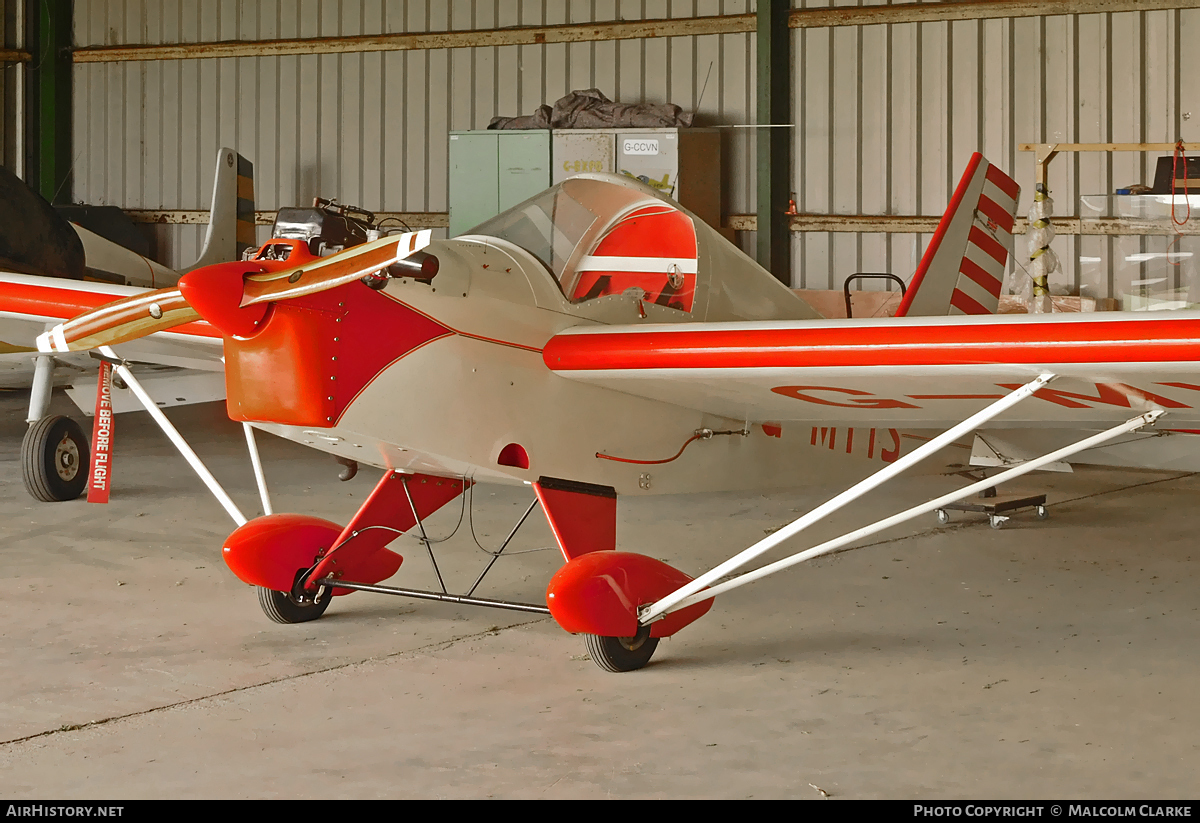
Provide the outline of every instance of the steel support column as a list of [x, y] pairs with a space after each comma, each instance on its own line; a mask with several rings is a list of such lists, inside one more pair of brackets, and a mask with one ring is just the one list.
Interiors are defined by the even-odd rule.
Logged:
[[26, 120], [26, 180], [50, 203], [71, 203], [72, 127], [72, 68], [71, 51], [73, 16], [73, 0], [21, 0], [25, 2], [26, 42], [33, 56], [28, 73]]
[[[757, 133], [757, 261], [784, 284], [790, 286], [792, 280], [788, 210], [791, 175], [790, 152], [791, 130], [787, 128], [758, 128]], [[791, 72], [789, 16], [790, 0], [759, 0], [757, 8], [757, 125], [765, 126], [791, 123]]]

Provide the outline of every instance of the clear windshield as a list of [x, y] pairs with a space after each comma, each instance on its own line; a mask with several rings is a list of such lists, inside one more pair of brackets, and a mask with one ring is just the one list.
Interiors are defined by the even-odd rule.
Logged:
[[498, 237], [520, 246], [539, 258], [555, 276], [566, 295], [573, 295], [576, 285], [578, 259], [590, 249], [612, 222], [635, 205], [649, 201], [645, 194], [622, 184], [599, 179], [579, 177], [565, 180], [553, 187], [482, 223], [466, 233]]
[[560, 184], [484, 222], [467, 233], [491, 236], [510, 241], [538, 257], [560, 280], [576, 247], [598, 217], [573, 197], [564, 185]]

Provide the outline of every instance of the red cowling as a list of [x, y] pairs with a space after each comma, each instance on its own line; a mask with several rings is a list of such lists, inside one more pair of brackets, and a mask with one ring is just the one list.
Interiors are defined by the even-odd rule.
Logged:
[[[633, 637], [638, 629], [637, 608], [657, 601], [692, 580], [689, 576], [665, 563], [641, 554], [611, 551], [601, 551], [581, 555], [570, 561], [555, 574], [548, 585], [547, 602], [552, 615], [562, 628], [569, 632], [615, 637]], [[709, 599], [685, 608], [651, 624], [651, 637], [669, 637], [710, 610], [713, 601]]]
[[[225, 541], [223, 551], [225, 562], [237, 577], [246, 583], [279, 591], [290, 591], [293, 587], [297, 572], [311, 568], [316, 563], [318, 552], [331, 549], [343, 528], [324, 519], [298, 514], [273, 514], [254, 519], [235, 530]], [[372, 584], [394, 575], [403, 561], [401, 556], [389, 550], [380, 548], [357, 561], [352, 568], [339, 569], [347, 580]], [[352, 590], [334, 588], [333, 595], [349, 594]]]
[[264, 266], [253, 262], [230, 262], [211, 265], [185, 274], [178, 282], [178, 288], [187, 302], [207, 321], [226, 337], [250, 338], [259, 331], [270, 304], [266, 303], [240, 307], [244, 289], [244, 275], [264, 271]]

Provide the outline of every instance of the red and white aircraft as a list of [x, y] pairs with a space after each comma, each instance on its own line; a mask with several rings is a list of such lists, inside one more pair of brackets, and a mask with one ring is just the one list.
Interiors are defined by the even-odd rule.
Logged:
[[[425, 232], [386, 237], [322, 259], [295, 240], [271, 240], [254, 259], [190, 272], [173, 288], [113, 303], [62, 324], [38, 339], [42, 352], [100, 350], [135, 390], [116, 348], [148, 335], [202, 333], [201, 319], [223, 336], [229, 417], [384, 471], [378, 485], [348, 525], [299, 514], [269, 514], [248, 522], [209, 476], [205, 479], [239, 524], [222, 549], [235, 575], [258, 588], [265, 613], [283, 623], [319, 618], [333, 597], [361, 590], [550, 613], [565, 630], [583, 635], [601, 668], [620, 672], [645, 666], [657, 643], [707, 612], [715, 595], [1034, 469], [1063, 465], [1071, 456], [1118, 465], [1173, 465], [1196, 460], [1195, 436], [1177, 431], [1130, 435], [1166, 415], [1175, 429], [1200, 429], [1200, 313], [997, 316], [996, 310], [1019, 190], [1010, 178], [975, 154], [895, 318], [825, 320], [713, 230], [673, 202], [631, 179], [597, 174], [571, 178], [453, 240], [431, 241]], [[388, 545], [476, 482], [529, 483], [550, 522], [566, 563], [549, 583], [546, 606], [381, 586], [403, 562]], [[788, 486], [819, 475], [832, 461], [855, 461], [877, 473], [697, 579], [643, 554], [616, 550], [616, 505], [621, 496]], [[1007, 470], [989, 479], [737, 578], [729, 575], [830, 512], [943, 448], [984, 429], [975, 450]], [[1033, 441], [1044, 441], [1043, 454], [1027, 453]]]
[[[230, 148], [217, 152], [210, 217], [201, 252], [191, 267], [176, 272], [73, 223], [67, 223], [33, 191], [14, 190], [14, 208], [24, 207], [30, 217], [22, 226], [6, 226], [3, 247], [30, 250], [34, 259], [0, 261], [0, 388], [31, 387], [28, 429], [22, 444], [22, 471], [27, 490], [37, 499], [48, 502], [75, 499], [85, 490], [89, 449], [82, 427], [70, 417], [49, 414], [52, 388], [66, 385], [68, 396], [88, 415], [93, 411], [96, 362], [85, 354], [39, 354], [32, 344], [37, 335], [53, 324], [120, 298], [127, 298], [161, 286], [173, 286], [184, 271], [238, 258], [255, 240], [252, 164]], [[218, 400], [224, 397], [220, 334], [204, 326], [201, 335], [167, 333], [135, 342], [122, 353], [131, 360], [155, 365], [139, 371], [160, 406], [169, 406]], [[38, 244], [53, 238], [75, 248], [75, 255], [63, 254], [73, 264], [50, 268], [37, 258]], [[126, 391], [113, 393], [113, 411], [120, 412], [142, 408]], [[35, 240], [10, 235], [22, 232], [32, 234]], [[14, 177], [6, 185], [23, 188]]]

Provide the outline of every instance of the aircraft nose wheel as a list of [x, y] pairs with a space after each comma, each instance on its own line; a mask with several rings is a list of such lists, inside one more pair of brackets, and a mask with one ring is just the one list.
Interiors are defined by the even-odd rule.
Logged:
[[634, 637], [624, 638], [585, 634], [585, 644], [590, 656], [600, 668], [612, 672], [625, 672], [640, 669], [648, 663], [658, 644], [658, 638], [650, 638], [650, 626], [641, 626]]
[[69, 417], [56, 415], [41, 418], [28, 428], [22, 442], [22, 474], [25, 487], [31, 496], [42, 502], [56, 502], [76, 499], [83, 493], [87, 482], [89, 455], [89, 443], [79, 424]]
[[[327, 608], [332, 597], [332, 592], [323, 586], [314, 594], [306, 593], [298, 581], [292, 592], [282, 592], [257, 586], [259, 603], [266, 616], [275, 622], [283, 624], [293, 624], [311, 621], [321, 617]], [[296, 577], [299, 582], [305, 570], [302, 570]]]

